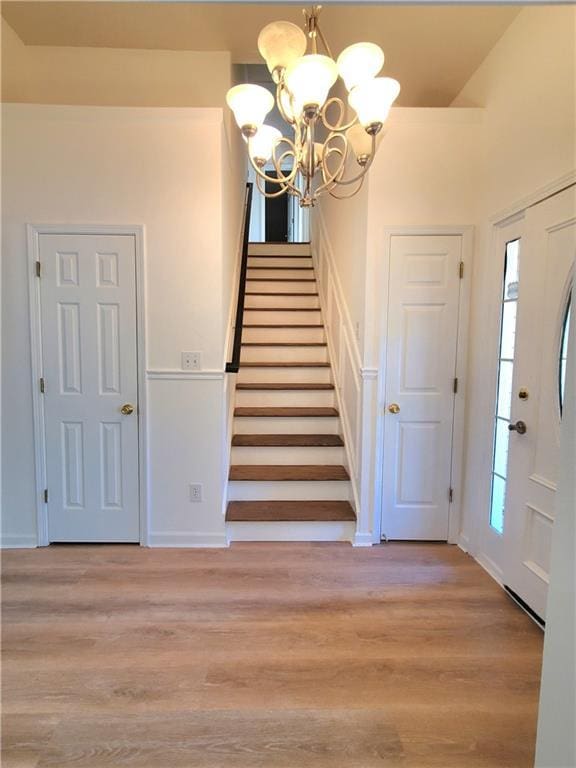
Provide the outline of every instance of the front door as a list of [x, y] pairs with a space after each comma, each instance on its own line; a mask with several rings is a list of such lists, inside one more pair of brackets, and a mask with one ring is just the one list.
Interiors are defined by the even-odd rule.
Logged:
[[139, 542], [136, 303], [135, 240], [131, 235], [44, 234], [40, 236], [42, 347], [48, 504], [48, 530], [50, 542]]
[[[569, 328], [574, 259], [576, 254], [576, 196], [574, 187], [529, 209], [526, 214], [524, 233], [519, 251], [517, 286], [518, 303], [515, 340], [513, 345], [513, 328], [503, 327], [503, 333], [512, 334], [510, 343], [514, 348], [514, 371], [512, 381], [508, 451], [507, 483], [503, 524], [504, 561], [503, 568], [504, 583], [540, 617], [545, 618], [549, 574], [551, 538], [555, 512], [555, 499], [558, 474], [565, 361]], [[505, 439], [496, 435], [496, 450], [505, 462], [505, 447], [497, 443]]]
[[462, 238], [458, 236], [392, 236], [391, 243], [386, 373], [386, 412], [385, 416], [382, 533], [387, 539], [447, 540], [449, 523], [455, 376], [458, 330]]

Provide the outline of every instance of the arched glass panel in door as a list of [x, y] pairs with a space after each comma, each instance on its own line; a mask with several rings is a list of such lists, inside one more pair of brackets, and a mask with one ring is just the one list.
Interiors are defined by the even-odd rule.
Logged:
[[569, 333], [571, 316], [572, 291], [571, 289], [564, 312], [560, 339], [559, 360], [558, 388], [559, 390], [559, 405], [561, 415], [563, 406], [565, 389], [567, 354]]

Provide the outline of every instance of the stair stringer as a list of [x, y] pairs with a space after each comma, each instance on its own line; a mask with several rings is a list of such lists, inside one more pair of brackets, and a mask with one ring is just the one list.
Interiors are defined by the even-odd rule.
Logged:
[[[351, 445], [355, 444], [356, 440], [352, 433], [347, 409], [342, 396], [341, 377], [341, 362], [337, 355], [328, 323], [328, 314], [326, 305], [328, 294], [327, 286], [322, 283], [318, 253], [313, 240], [311, 246], [311, 254], [318, 286], [318, 297], [322, 321], [326, 331], [325, 336], [327, 344], [327, 358], [330, 363], [334, 386], [334, 393], [343, 433], [345, 458], [343, 463], [348, 471], [350, 486], [352, 493], [352, 503], [356, 516], [355, 530], [352, 542], [356, 543], [356, 527], [358, 523], [360, 506], [360, 498], [355, 464], [352, 459]], [[340, 334], [346, 333], [345, 327], [341, 327]]]

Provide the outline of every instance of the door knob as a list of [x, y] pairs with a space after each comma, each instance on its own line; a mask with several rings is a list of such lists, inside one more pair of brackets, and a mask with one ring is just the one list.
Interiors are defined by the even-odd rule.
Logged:
[[515, 423], [510, 423], [508, 426], [509, 431], [515, 431], [519, 434], [522, 435], [526, 433], [527, 429], [526, 423], [520, 420]]
[[398, 414], [400, 411], [400, 407], [399, 405], [395, 403], [391, 403], [388, 407], [388, 411], [392, 414]]
[[129, 415], [133, 413], [134, 411], [134, 407], [131, 403], [126, 403], [120, 408], [120, 412], [124, 415]]

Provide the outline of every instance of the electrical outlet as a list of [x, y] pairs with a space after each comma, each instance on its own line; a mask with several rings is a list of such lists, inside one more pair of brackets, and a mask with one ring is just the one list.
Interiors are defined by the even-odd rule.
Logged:
[[182, 362], [181, 366], [183, 370], [201, 370], [201, 353], [196, 351], [189, 351], [185, 352], [182, 352]]
[[189, 489], [190, 501], [195, 503], [202, 502], [202, 484], [190, 484]]

